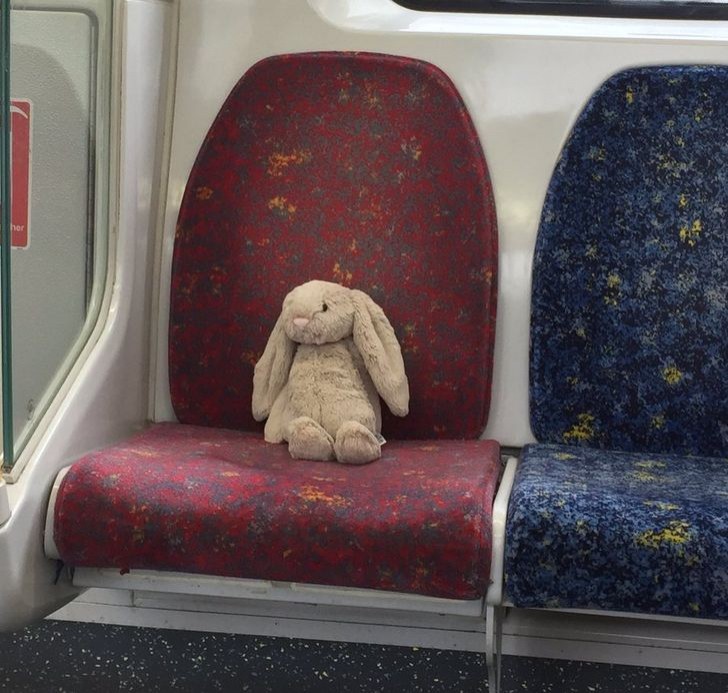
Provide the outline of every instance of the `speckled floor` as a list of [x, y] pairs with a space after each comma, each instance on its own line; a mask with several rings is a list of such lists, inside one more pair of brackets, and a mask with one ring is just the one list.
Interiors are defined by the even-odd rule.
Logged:
[[[200, 633], [46, 621], [14, 635], [0, 635], [0, 691], [11, 693], [172, 692], [279, 693], [294, 692], [379, 693], [485, 693], [483, 657], [472, 653]], [[722, 675], [609, 665], [510, 657], [504, 660], [504, 693], [728, 693], [728, 675]]]

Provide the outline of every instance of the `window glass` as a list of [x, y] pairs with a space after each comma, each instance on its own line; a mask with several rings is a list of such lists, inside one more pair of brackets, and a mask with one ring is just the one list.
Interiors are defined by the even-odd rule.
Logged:
[[72, 0], [12, 1], [10, 15], [11, 202], [10, 307], [12, 334], [12, 431], [15, 457], [19, 454], [62, 383], [89, 334], [98, 313], [106, 268], [108, 228], [109, 120], [111, 25], [111, 2]]
[[[8, 125], [11, 113], [9, 75], [8, 71], [10, 46], [9, 31], [9, 5], [3, 1], [0, 5], [0, 305], [0, 327], [2, 334], [0, 341], [0, 378], [2, 382], [2, 404], [0, 411], [2, 418], [2, 442], [0, 448], [2, 455], [2, 471], [8, 471], [11, 460], [5, 460], [4, 450], [6, 446], [12, 450], [12, 425], [4, 425], [13, 418], [10, 410], [12, 402], [11, 391], [11, 366], [8, 359], [10, 339], [9, 327], [10, 323], [7, 313], [10, 304], [8, 299], [9, 285], [5, 280], [9, 277], [10, 247], [10, 239], [7, 233], [11, 218], [10, 201], [10, 147], [11, 139]], [[6, 519], [3, 514], [0, 521]], [[0, 476], [0, 487], [3, 482]]]

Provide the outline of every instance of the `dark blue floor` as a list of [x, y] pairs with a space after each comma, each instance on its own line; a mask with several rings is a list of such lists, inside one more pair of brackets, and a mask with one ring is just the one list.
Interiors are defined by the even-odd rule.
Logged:
[[[295, 692], [408, 693], [472, 693], [488, 691], [482, 655], [462, 652], [201, 633], [47, 621], [13, 635], [0, 635], [0, 691], [11, 693], [76, 693], [128, 691], [138, 693], [174, 692], [277, 693]], [[728, 675], [710, 674], [635, 667], [511, 657], [504, 661], [504, 693], [728, 693]]]

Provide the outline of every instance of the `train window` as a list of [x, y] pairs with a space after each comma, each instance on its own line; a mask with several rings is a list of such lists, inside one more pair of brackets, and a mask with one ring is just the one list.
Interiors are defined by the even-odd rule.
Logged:
[[[0, 229], [2, 238], [0, 240], [0, 289], [1, 299], [0, 322], [2, 334], [0, 341], [2, 392], [2, 421], [7, 421], [6, 408], [11, 400], [9, 385], [10, 363], [5, 359], [10, 339], [6, 310], [9, 303], [6, 299], [8, 288], [6, 280], [9, 276], [9, 237], [4, 231], [10, 224], [10, 132], [6, 126], [10, 117], [10, 92], [8, 75], [5, 68], [9, 43], [9, 8], [7, 2], [0, 5]], [[7, 503], [7, 496], [3, 495], [0, 501], [0, 523], [5, 521], [9, 515]], [[6, 438], [12, 443], [11, 427], [3, 425], [0, 452], [4, 452]], [[0, 492], [2, 492], [3, 479], [0, 474]], [[2, 469], [6, 469], [4, 453]]]
[[6, 331], [3, 423], [5, 447], [3, 470], [8, 471], [31, 436], [73, 366], [99, 314], [107, 264], [108, 230], [111, 21], [112, 3], [102, 0], [27, 0], [2, 4], [5, 11], [10, 4], [9, 39], [2, 54], [9, 65], [9, 163], [9, 204], [4, 204], [3, 231], [3, 327]]
[[525, 14], [581, 16], [637, 18], [670, 19], [720, 20], [728, 19], [728, 0], [394, 0], [405, 8], [427, 11], [446, 11], [505, 14]]

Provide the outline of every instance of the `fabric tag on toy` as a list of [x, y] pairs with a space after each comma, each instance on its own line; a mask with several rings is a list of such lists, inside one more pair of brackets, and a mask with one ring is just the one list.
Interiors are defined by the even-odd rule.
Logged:
[[377, 433], [376, 436], [377, 440], [380, 445], [382, 445], [386, 444], [387, 441], [386, 440], [381, 434], [382, 433]]

